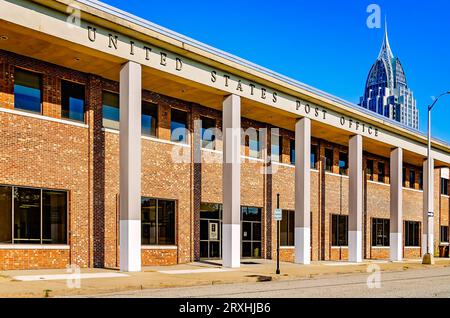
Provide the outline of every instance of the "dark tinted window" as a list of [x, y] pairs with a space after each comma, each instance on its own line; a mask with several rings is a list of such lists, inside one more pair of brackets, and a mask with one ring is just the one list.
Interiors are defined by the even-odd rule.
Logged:
[[405, 221], [405, 246], [420, 246], [420, 222], [410, 221]]
[[448, 179], [442, 178], [441, 179], [441, 194], [446, 195], [450, 194], [449, 193], [448, 188]]
[[340, 152], [339, 155], [339, 173], [342, 175], [347, 175], [348, 163], [348, 155], [345, 153]]
[[15, 69], [14, 80], [14, 108], [32, 112], [41, 113], [42, 95], [41, 75], [36, 73], [31, 72], [19, 69]]
[[103, 94], [103, 107], [102, 105], [103, 113], [103, 126], [106, 128], [119, 129], [120, 118], [119, 101], [119, 95], [117, 94], [104, 91]]
[[151, 136], [156, 137], [157, 122], [158, 114], [158, 106], [155, 104], [143, 101], [142, 103], [141, 124], [141, 130], [143, 135]]
[[171, 141], [176, 142], [187, 143], [187, 113], [176, 109], [172, 109], [171, 112]]
[[295, 141], [296, 140], [292, 139], [290, 141], [290, 160], [291, 164], [295, 165]]
[[385, 164], [381, 162], [378, 162], [378, 182], [380, 182], [384, 183], [385, 171]]
[[385, 219], [373, 218], [372, 221], [372, 246], [389, 246], [390, 227], [390, 223], [389, 219]]
[[409, 179], [410, 183], [409, 184], [410, 188], [414, 188], [415, 186], [415, 171], [412, 169], [410, 169], [410, 174]]
[[67, 192], [59, 191], [43, 190], [42, 193], [43, 198], [42, 221], [42, 228], [43, 232], [42, 243], [47, 244], [67, 244]]
[[440, 229], [440, 242], [447, 243], [449, 242], [449, 238], [448, 234], [449, 227], [447, 226], [441, 226]]
[[373, 160], [367, 160], [366, 171], [367, 178], [372, 181], [373, 180], [374, 170], [374, 164]]
[[333, 150], [331, 149], [325, 149], [325, 170], [330, 172], [332, 171], [333, 161]]
[[84, 122], [85, 102], [85, 87], [82, 85], [62, 80], [61, 83], [61, 114], [62, 118], [66, 118], [72, 120]]
[[200, 117], [202, 124], [201, 130], [202, 146], [204, 148], [211, 149], [215, 149], [215, 135], [216, 123], [215, 119], [206, 117]]
[[142, 245], [175, 245], [175, 233], [176, 229], [175, 222], [175, 201], [158, 199], [147, 198], [143, 197], [141, 200], [141, 215], [142, 219], [141, 223], [142, 229], [141, 235], [142, 237]]
[[0, 243], [12, 243], [12, 188], [7, 186], [0, 186]]
[[294, 246], [294, 241], [295, 215], [295, 211], [289, 210], [283, 210], [282, 213], [282, 219], [280, 222], [280, 245], [283, 246]]
[[313, 169], [317, 169], [317, 146], [315, 145], [311, 145], [310, 163], [310, 167]]
[[348, 216], [346, 215], [332, 215], [332, 246], [347, 246], [348, 244]]

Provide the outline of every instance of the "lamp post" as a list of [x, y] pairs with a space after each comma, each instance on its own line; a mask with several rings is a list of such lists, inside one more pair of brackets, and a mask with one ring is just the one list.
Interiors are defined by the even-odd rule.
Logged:
[[[438, 96], [428, 108], [428, 129], [427, 152], [427, 194], [428, 196], [427, 201], [427, 205], [430, 206], [429, 200], [433, 200], [433, 185], [430, 181], [433, 173], [433, 167], [431, 157], [431, 112], [433, 108], [437, 102], [442, 96], [446, 95], [450, 95], [450, 91], [447, 91]], [[431, 209], [428, 209], [427, 219], [426, 254], [423, 255], [423, 264], [433, 264], [433, 259], [432, 255], [434, 252], [432, 249], [430, 252], [430, 246], [432, 248], [434, 243], [430, 234], [430, 231], [433, 231], [433, 229], [430, 225], [430, 219], [434, 217], [434, 211], [428, 211]]]

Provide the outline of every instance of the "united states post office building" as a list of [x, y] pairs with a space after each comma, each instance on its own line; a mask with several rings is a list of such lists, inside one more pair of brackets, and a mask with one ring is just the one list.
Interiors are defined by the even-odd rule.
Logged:
[[366, 259], [400, 260], [420, 257], [428, 252], [445, 257], [449, 237], [449, 188], [450, 144], [433, 138], [429, 174], [426, 136], [348, 102], [96, 1], [50, 1], [0, 0], [0, 270], [50, 268], [64, 268], [69, 264], [90, 267], [120, 268], [125, 271], [140, 271], [142, 266], [178, 264], [207, 259], [221, 259], [225, 267], [238, 267], [244, 258], [274, 259], [276, 254], [276, 223], [274, 216], [278, 193], [282, 219], [280, 225], [281, 260], [303, 264], [324, 260], [347, 260], [358, 263]]

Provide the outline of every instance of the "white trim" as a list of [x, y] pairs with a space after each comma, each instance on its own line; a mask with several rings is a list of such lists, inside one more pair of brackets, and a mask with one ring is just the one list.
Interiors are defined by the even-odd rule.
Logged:
[[263, 162], [263, 163], [265, 162], [264, 159], [256, 158], [248, 156], [242, 155], [239, 157], [250, 160], [251, 161]]
[[419, 249], [422, 247], [420, 246], [404, 246], [405, 249]]
[[[141, 138], [142, 139], [151, 141], [156, 142], [178, 146], [189, 148], [192, 146], [189, 144], [182, 143], [178, 143], [171, 141], [166, 140], [153, 137], [144, 135], [142, 135]], [[102, 131], [119, 135], [120, 133], [120, 131], [115, 129], [107, 128], [103, 127], [102, 130]]]
[[37, 245], [29, 244], [0, 244], [0, 250], [68, 250], [70, 249], [70, 245], [47, 245], [35, 244]]
[[223, 151], [214, 149], [203, 148], [202, 146], [201, 150], [207, 152], [215, 153], [219, 154], [223, 154]]
[[290, 168], [295, 168], [295, 165], [290, 164], [286, 163], [279, 162], [273, 161], [271, 161], [271, 164], [275, 165], [282, 166]]
[[280, 246], [280, 249], [293, 250], [295, 250], [295, 246]]
[[448, 198], [450, 197], [449, 195], [441, 194], [441, 197]]
[[143, 250], [177, 250], [178, 248], [178, 246], [168, 245], [167, 246], [161, 245], [142, 245], [141, 248]]
[[347, 175], [343, 175], [339, 174], [326, 171], [325, 172], [326, 175], [341, 177], [348, 179], [349, 179], [349, 176]]
[[390, 187], [390, 183], [378, 182], [380, 181], [367, 180], [368, 183], [371, 183], [377, 185], [381, 185], [385, 186]]
[[415, 192], [423, 193], [423, 190], [420, 190], [407, 187], [402, 187], [404, 191], [405, 190], [409, 190]]
[[84, 123], [78, 122], [62, 119], [50, 117], [39, 114], [23, 111], [22, 111], [0, 107], [0, 112], [21, 116], [28, 117], [36, 119], [49, 121], [58, 123], [63, 124], [70, 125], [82, 128], [86, 128], [90, 127], [88, 125]]
[[341, 248], [348, 249], [348, 246], [331, 246], [332, 249], [340, 249]]
[[371, 246], [371, 249], [390, 249], [390, 246]]

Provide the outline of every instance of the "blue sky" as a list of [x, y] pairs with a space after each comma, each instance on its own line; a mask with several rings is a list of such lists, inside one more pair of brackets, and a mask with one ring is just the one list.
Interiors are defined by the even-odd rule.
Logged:
[[[383, 35], [383, 29], [369, 29], [365, 23], [369, 15], [366, 11], [367, 6], [373, 3], [380, 6], [382, 16], [387, 16], [390, 42], [394, 54], [399, 57], [405, 69], [408, 84], [414, 92], [420, 112], [420, 130], [427, 131], [426, 107], [432, 102], [431, 96], [450, 90], [450, 0], [417, 1], [413, 0], [356, 0], [324, 0], [320, 1], [302, 0], [281, 0], [215, 1], [201, 0], [179, 1], [104, 0], [104, 2], [190, 37], [330, 93], [354, 103], [358, 102], [363, 90], [368, 71], [378, 55]], [[450, 142], [449, 116], [450, 112], [450, 95], [441, 99], [433, 112], [432, 132], [434, 136]]]

